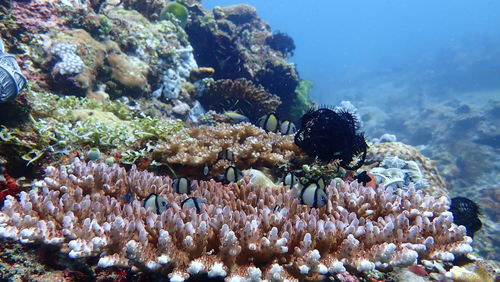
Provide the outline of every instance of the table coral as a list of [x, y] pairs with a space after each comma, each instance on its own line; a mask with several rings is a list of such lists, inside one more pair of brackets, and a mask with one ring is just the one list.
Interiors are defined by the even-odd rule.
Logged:
[[[0, 215], [0, 237], [16, 239], [23, 243], [38, 242], [58, 246], [72, 258], [99, 256], [98, 265], [102, 267], [119, 266], [159, 272], [177, 281], [192, 275], [207, 273], [209, 277], [229, 276], [229, 278], [270, 279], [281, 281], [288, 279], [318, 279], [322, 276], [343, 272], [346, 265], [363, 271], [400, 265], [412, 265], [420, 258], [452, 261], [455, 255], [471, 252], [470, 238], [465, 235], [465, 227], [452, 224], [452, 215], [447, 210], [450, 201], [445, 197], [436, 199], [410, 187], [396, 195], [390, 189], [362, 187], [357, 184], [341, 182], [326, 187], [328, 202], [323, 209], [313, 209], [299, 204], [286, 187], [266, 189], [243, 182], [240, 186], [223, 184], [212, 181], [197, 181], [198, 189], [192, 194], [205, 201], [199, 214], [193, 209], [181, 208], [180, 203], [188, 196], [175, 193], [172, 188], [172, 179], [158, 176], [132, 168], [129, 172], [115, 165], [88, 163], [75, 159], [71, 166], [47, 167], [44, 180], [36, 182], [30, 191], [21, 193], [18, 200], [8, 195]], [[142, 202], [150, 193], [157, 193], [167, 200], [171, 207], [160, 215], [143, 207]], [[134, 194], [131, 203], [123, 197], [126, 192]], [[273, 209], [280, 204], [281, 210]]]
[[206, 163], [212, 164], [218, 162], [218, 154], [226, 149], [234, 153], [235, 157], [235, 164], [242, 168], [266, 166], [271, 167], [277, 164], [282, 164], [288, 162], [291, 158], [299, 156], [300, 152], [298, 148], [293, 142], [293, 137], [272, 133], [267, 133], [262, 129], [248, 123], [243, 122], [235, 125], [222, 123], [215, 126], [202, 126], [186, 129], [166, 137], [165, 142], [160, 143], [155, 150], [154, 157], [158, 162], [169, 164], [178, 164], [192, 166], [202, 166]]

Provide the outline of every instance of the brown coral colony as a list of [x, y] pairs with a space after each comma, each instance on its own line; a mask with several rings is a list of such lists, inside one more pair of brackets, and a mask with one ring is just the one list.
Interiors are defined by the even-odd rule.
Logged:
[[[471, 252], [470, 238], [466, 236], [466, 228], [453, 225], [451, 213], [447, 212], [449, 203], [447, 198], [434, 199], [411, 187], [405, 192], [394, 195], [391, 189], [362, 187], [354, 183], [338, 182], [326, 187], [328, 202], [323, 209], [312, 209], [299, 203], [287, 187], [274, 189], [250, 185], [244, 180], [241, 185], [225, 185], [212, 181], [198, 181], [193, 196], [204, 200], [199, 214], [195, 208], [181, 207], [180, 203], [188, 197], [174, 192], [171, 179], [132, 169], [128, 172], [116, 165], [110, 167], [104, 164], [86, 163], [77, 159], [68, 167], [48, 167], [43, 181], [38, 182], [31, 191], [21, 193], [18, 201], [9, 196], [0, 217], [0, 236], [28, 242], [41, 241], [59, 246], [72, 257], [100, 256], [98, 265], [104, 267], [134, 265], [139, 268], [165, 272], [173, 280], [206, 272], [210, 277], [227, 276], [234, 278], [281, 280], [320, 276], [344, 271], [346, 266], [354, 267], [361, 271], [415, 263], [418, 258], [453, 260], [454, 255]], [[157, 193], [169, 202], [170, 208], [160, 214], [143, 207], [142, 201], [151, 193]], [[122, 196], [130, 192], [135, 196], [128, 204]], [[273, 209], [278, 204], [282, 209]]]

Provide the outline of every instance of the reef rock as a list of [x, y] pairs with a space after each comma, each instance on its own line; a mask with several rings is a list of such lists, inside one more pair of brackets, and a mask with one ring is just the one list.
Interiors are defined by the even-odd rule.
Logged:
[[262, 85], [268, 92], [279, 96], [283, 102], [279, 112], [283, 116], [289, 117], [289, 111], [294, 102], [295, 92], [300, 80], [294, 65], [286, 61], [287, 55], [275, 50], [266, 44], [266, 39], [273, 36], [270, 26], [258, 17], [255, 8], [247, 5], [236, 5], [223, 8], [217, 7], [211, 12], [206, 10], [197, 3], [189, 7], [191, 18], [186, 27], [186, 31], [193, 47], [196, 61], [201, 65], [215, 68], [214, 79], [228, 79], [245, 78], [257, 85]]

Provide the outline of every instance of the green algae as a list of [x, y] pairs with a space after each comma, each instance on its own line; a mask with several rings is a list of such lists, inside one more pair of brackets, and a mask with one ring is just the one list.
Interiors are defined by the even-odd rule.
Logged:
[[169, 2], [162, 10], [160, 14], [160, 19], [165, 20], [169, 20], [171, 19], [170, 15], [173, 15], [179, 22], [182, 27], [186, 25], [189, 15], [188, 11], [185, 6], [179, 3], [175, 2]]
[[122, 152], [122, 163], [132, 164], [142, 157], [146, 157], [158, 140], [164, 140], [168, 136], [183, 129], [183, 123], [179, 120], [148, 116], [140, 112], [132, 112], [128, 106], [129, 99], [125, 98], [114, 101], [99, 101], [82, 97], [68, 96], [59, 96], [49, 93], [30, 91], [26, 96], [32, 108], [30, 130], [22, 131], [15, 128], [10, 129], [4, 126], [0, 128], [0, 144], [15, 145], [17, 155], [25, 161], [28, 165], [50, 156], [54, 153], [66, 153], [73, 150], [85, 154], [89, 148], [94, 148], [106, 154], [114, 152]]
[[154, 117], [132, 113], [128, 108], [128, 99], [122, 99], [115, 101], [107, 101], [101, 102], [96, 100], [71, 96], [60, 97], [47, 93], [33, 93], [35, 100], [33, 108], [38, 117], [34, 119], [35, 128], [42, 139], [56, 141], [75, 146], [93, 146], [103, 149], [117, 148], [123, 146], [132, 146], [139, 142], [155, 139], [159, 140], [183, 128], [182, 121], [172, 119], [164, 120]]
[[291, 120], [299, 120], [301, 116], [309, 110], [313, 105], [311, 96], [310, 92], [314, 85], [311, 81], [305, 80], [301, 80], [295, 90], [295, 95], [293, 98], [293, 102], [290, 108]]

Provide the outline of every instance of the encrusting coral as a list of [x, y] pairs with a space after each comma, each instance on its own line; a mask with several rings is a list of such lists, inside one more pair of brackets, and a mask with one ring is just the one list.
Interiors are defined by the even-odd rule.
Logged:
[[446, 273], [446, 277], [452, 279], [456, 282], [493, 282], [494, 278], [490, 274], [484, 264], [477, 262], [473, 263], [460, 267], [458, 266], [454, 266]]
[[385, 159], [392, 157], [396, 157], [405, 162], [413, 162], [417, 165], [426, 181], [427, 190], [434, 196], [440, 196], [447, 195], [447, 192], [445, 188], [445, 182], [441, 177], [436, 167], [430, 159], [426, 157], [415, 148], [409, 145], [398, 142], [385, 142], [383, 143], [376, 144], [369, 146], [365, 163], [370, 164], [381, 162]]
[[235, 155], [235, 164], [241, 168], [253, 166], [255, 168], [262, 166], [272, 167], [273, 165], [286, 163], [292, 158], [301, 155], [300, 150], [293, 142], [293, 137], [267, 132], [260, 128], [245, 122], [233, 125], [224, 123], [213, 126], [202, 126], [185, 129], [167, 136], [165, 141], [159, 144], [153, 152], [153, 158], [160, 163], [171, 164], [178, 164], [192, 166], [201, 166], [206, 163], [213, 164], [217, 162], [219, 153], [227, 149]]
[[[180, 204], [188, 195], [174, 193], [171, 178], [158, 176], [132, 168], [129, 172], [117, 165], [109, 166], [75, 159], [70, 166], [46, 167], [44, 180], [36, 182], [31, 191], [19, 193], [19, 201], [9, 195], [0, 214], [0, 237], [16, 239], [23, 243], [36, 242], [60, 246], [72, 258], [95, 256], [99, 257], [98, 265], [102, 267], [120, 266], [160, 272], [177, 281], [206, 272], [209, 277], [245, 278], [254, 281], [264, 278], [279, 281], [286, 279], [318, 279], [325, 275], [345, 271], [345, 266], [351, 266], [363, 271], [400, 265], [412, 265], [420, 258], [452, 261], [455, 255], [471, 252], [471, 238], [467, 237], [465, 227], [452, 224], [452, 215], [447, 210], [450, 201], [445, 197], [436, 199], [410, 187], [394, 195], [391, 189], [363, 187], [355, 183], [335, 182], [326, 188], [328, 203], [324, 208], [316, 209], [300, 204], [287, 187], [266, 189], [248, 184], [245, 179], [241, 185], [224, 185], [213, 181], [198, 181], [193, 195], [203, 201], [199, 214], [195, 208], [181, 208]], [[170, 207], [161, 214], [143, 207], [143, 201], [150, 193], [157, 193], [169, 202]], [[132, 193], [131, 200], [123, 196]]]

